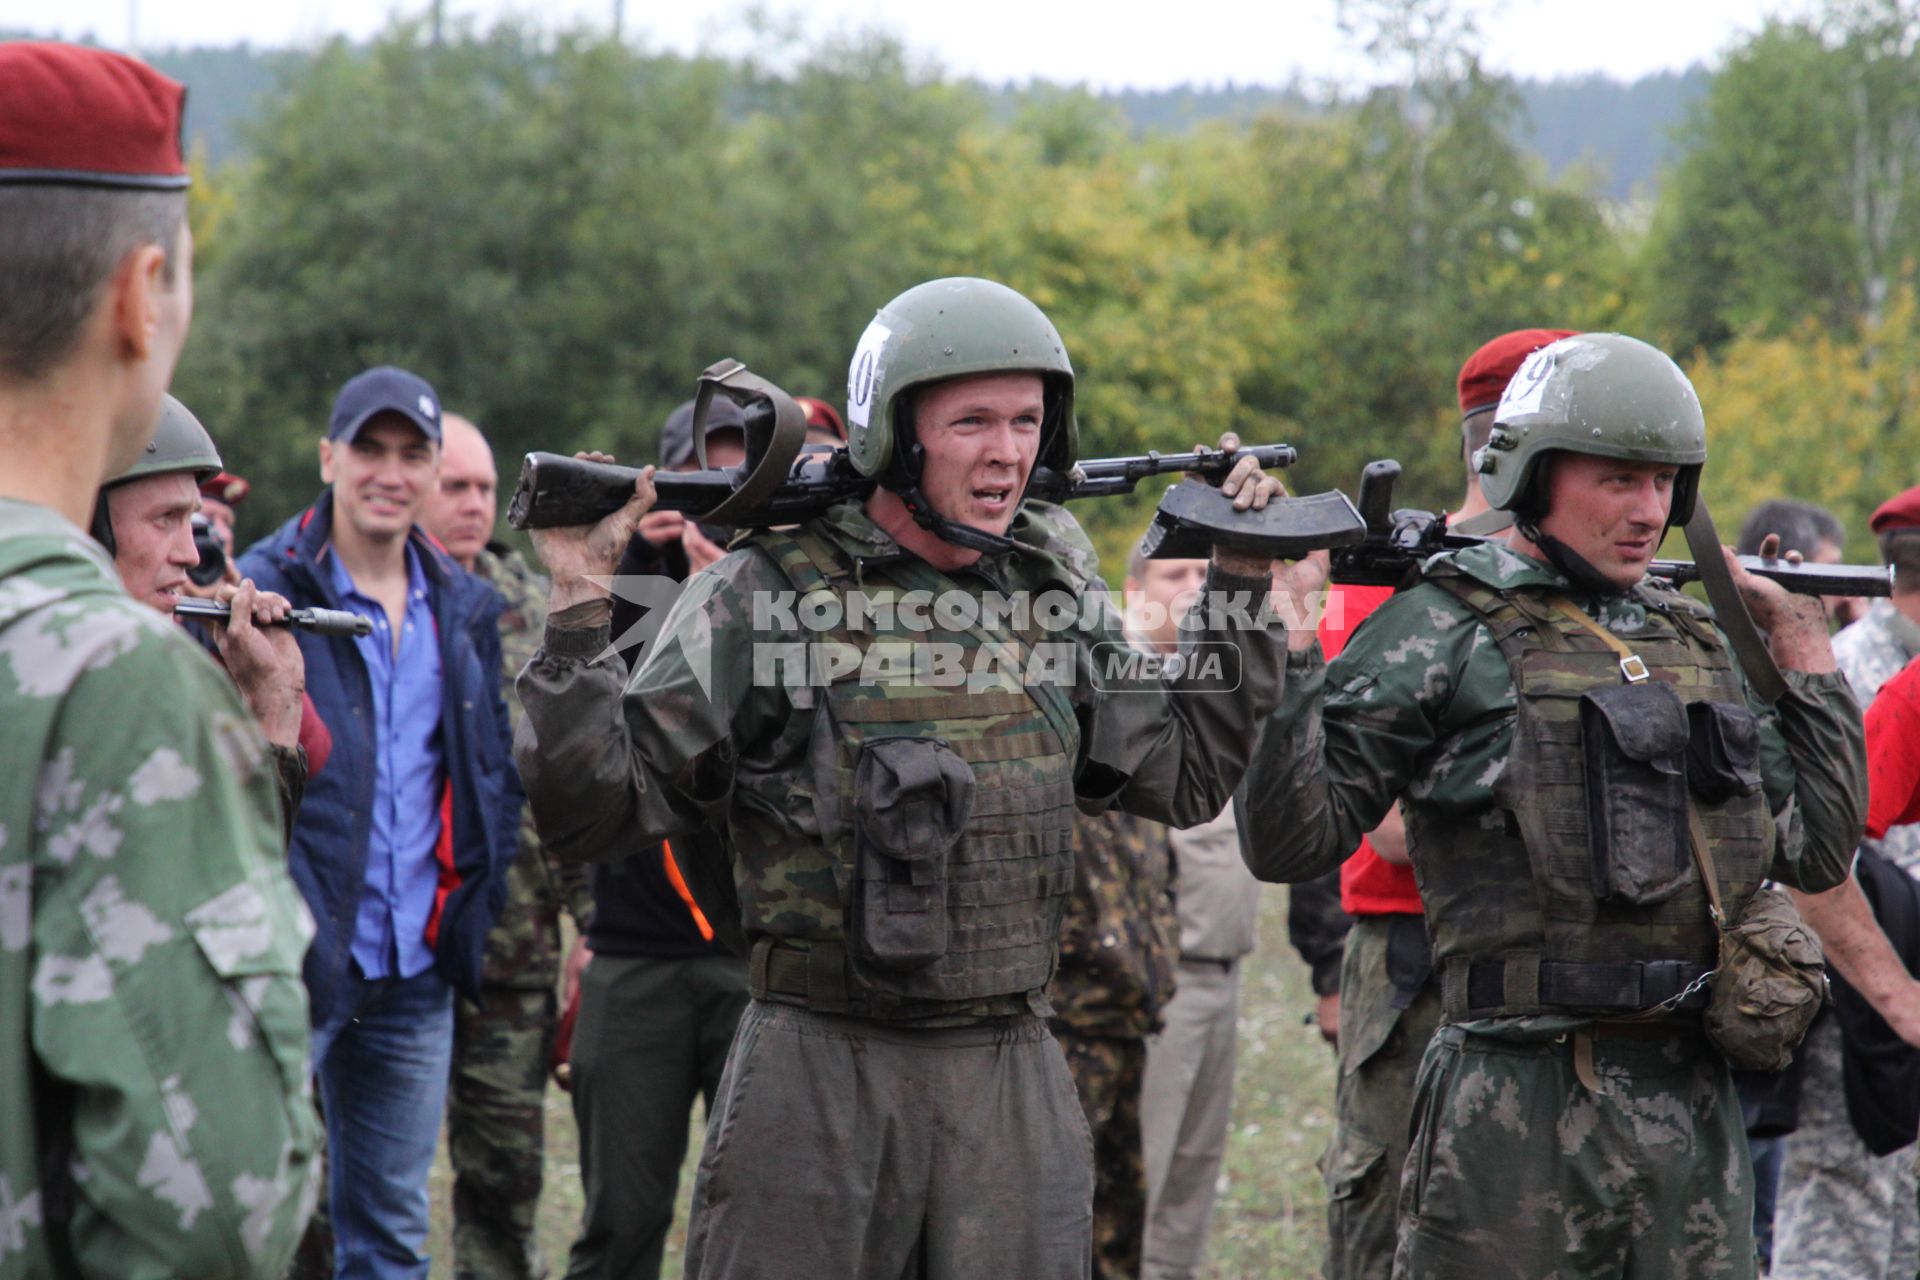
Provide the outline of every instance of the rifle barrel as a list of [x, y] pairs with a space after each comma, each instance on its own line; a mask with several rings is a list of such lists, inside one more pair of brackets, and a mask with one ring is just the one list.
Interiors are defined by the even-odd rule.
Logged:
[[[545, 452], [528, 453], [506, 519], [515, 529], [544, 528], [591, 524], [619, 509], [631, 497], [639, 469], [618, 464], [587, 461]], [[1263, 469], [1292, 466], [1298, 453], [1289, 445], [1246, 446], [1231, 453], [1214, 450], [1087, 460], [1065, 474], [1040, 466], [1031, 473], [1027, 495], [1038, 500], [1057, 502], [1086, 497], [1104, 497], [1131, 492], [1142, 479], [1161, 474], [1193, 474], [1218, 483], [1244, 455], [1252, 455]], [[802, 454], [787, 477], [756, 509], [754, 525], [796, 523], [870, 491], [875, 481], [859, 475], [845, 454]], [[717, 470], [655, 473], [656, 510], [678, 511], [698, 518], [720, 505], [744, 479], [743, 467]]]
[[[294, 609], [280, 624], [326, 636], [363, 637], [373, 633], [370, 619], [349, 612], [319, 608]], [[230, 620], [231, 612], [229, 604], [195, 597], [182, 597], [177, 600], [173, 612], [178, 616], [225, 624]]]
[[[1890, 596], [1893, 584], [1891, 567], [1837, 564], [1791, 563], [1783, 559], [1743, 555], [1737, 558], [1742, 567], [1756, 576], [1776, 582], [1791, 592], [1819, 596]], [[1649, 573], [1683, 585], [1700, 580], [1699, 568], [1694, 561], [1657, 560], [1650, 566]]]

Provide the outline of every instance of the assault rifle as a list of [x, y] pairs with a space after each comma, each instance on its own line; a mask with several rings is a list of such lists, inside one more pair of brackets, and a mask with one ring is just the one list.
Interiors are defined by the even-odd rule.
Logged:
[[[804, 418], [781, 389], [748, 373], [737, 361], [722, 361], [701, 375], [692, 432], [702, 470], [654, 473], [655, 509], [683, 512], [702, 523], [751, 528], [799, 523], [844, 502], [864, 499], [876, 482], [857, 471], [845, 450], [803, 452]], [[1053, 503], [1129, 493], [1149, 477], [1181, 473], [1191, 478], [1165, 494], [1144, 545], [1147, 556], [1158, 558], [1200, 557], [1217, 543], [1292, 559], [1316, 549], [1360, 543], [1368, 531], [1348, 499], [1338, 491], [1273, 501], [1262, 511], [1237, 511], [1217, 487], [1243, 455], [1255, 456], [1262, 468], [1290, 467], [1298, 452], [1288, 445], [1259, 445], [1228, 452], [1214, 449], [1082, 461], [1066, 472], [1036, 466], [1030, 477], [1026, 496]], [[527, 455], [506, 517], [514, 529], [533, 529], [591, 524], [619, 509], [631, 498], [640, 469], [535, 451]], [[739, 402], [745, 420], [746, 458], [739, 467], [707, 469], [704, 455], [706, 410], [715, 392]]]
[[[1434, 553], [1479, 545], [1490, 539], [1450, 530], [1446, 513], [1392, 507], [1392, 491], [1402, 469], [1395, 460], [1370, 462], [1363, 470], [1356, 506], [1368, 532], [1361, 542], [1335, 548], [1331, 554], [1331, 577], [1336, 583], [1395, 586], [1405, 580], [1412, 569]], [[1891, 568], [1884, 566], [1790, 563], [1784, 559], [1739, 556], [1740, 565], [1756, 576], [1769, 579], [1798, 594], [1846, 596], [1889, 596], [1892, 589]], [[1703, 580], [1696, 561], [1656, 559], [1648, 568], [1649, 574], [1682, 585]]]

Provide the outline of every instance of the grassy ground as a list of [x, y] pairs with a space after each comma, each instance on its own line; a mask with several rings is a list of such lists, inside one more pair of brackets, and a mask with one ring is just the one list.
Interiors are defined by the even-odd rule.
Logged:
[[[1263, 899], [1261, 948], [1247, 968], [1240, 1024], [1240, 1049], [1233, 1128], [1204, 1273], [1211, 1280], [1306, 1280], [1317, 1275], [1324, 1234], [1324, 1196], [1314, 1163], [1326, 1140], [1332, 1117], [1333, 1056], [1303, 1020], [1313, 1006], [1305, 968], [1286, 944], [1284, 889], [1268, 889]], [[556, 1277], [561, 1275], [582, 1204], [576, 1135], [566, 1096], [550, 1089], [547, 1100], [548, 1138], [547, 1180], [540, 1211], [539, 1237]], [[443, 1151], [433, 1174], [434, 1230], [431, 1245], [435, 1278], [452, 1276], [449, 1234], [450, 1178]], [[677, 1276], [693, 1168], [701, 1138], [695, 1131], [681, 1185], [681, 1201], [669, 1247], [666, 1275]]]

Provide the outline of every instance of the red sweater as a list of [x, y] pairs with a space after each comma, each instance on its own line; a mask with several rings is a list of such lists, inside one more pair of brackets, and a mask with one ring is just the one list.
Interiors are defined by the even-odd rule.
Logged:
[[[1343, 865], [1341, 873], [1342, 909], [1353, 916], [1423, 912], [1423, 907], [1411, 867], [1386, 862], [1374, 850], [1364, 836], [1358, 847]], [[1330, 663], [1341, 651], [1359, 623], [1394, 593], [1391, 587], [1332, 585], [1328, 608], [1317, 633], [1326, 658]]]
[[1885, 683], [1867, 709], [1865, 720], [1869, 786], [1868, 836], [1879, 840], [1889, 828], [1920, 821], [1920, 658]]

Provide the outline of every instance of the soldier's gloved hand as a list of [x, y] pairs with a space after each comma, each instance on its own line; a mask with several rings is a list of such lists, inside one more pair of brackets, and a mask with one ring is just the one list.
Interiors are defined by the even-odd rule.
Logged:
[[[634, 496], [623, 507], [594, 524], [529, 530], [535, 551], [553, 580], [548, 604], [551, 614], [590, 600], [610, 598], [608, 586], [587, 580], [591, 577], [610, 578], [616, 573], [623, 553], [642, 519], [652, 508], [656, 500], [652, 466], [646, 466], [636, 480]], [[585, 450], [574, 455], [577, 460], [612, 462], [610, 455]]]
[[[1755, 625], [1768, 634], [1769, 646], [1779, 667], [1806, 672], [1833, 672], [1836, 668], [1829, 639], [1826, 612], [1818, 597], [1789, 592], [1779, 584], [1751, 574], [1742, 567], [1731, 548], [1722, 547], [1730, 572]], [[1758, 552], [1763, 559], [1784, 558], [1789, 564], [1801, 563], [1801, 553], [1791, 552], [1780, 558], [1780, 538], [1770, 533], [1763, 541]]]

